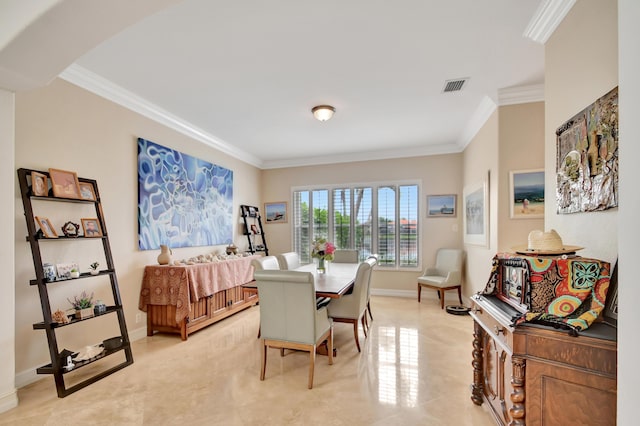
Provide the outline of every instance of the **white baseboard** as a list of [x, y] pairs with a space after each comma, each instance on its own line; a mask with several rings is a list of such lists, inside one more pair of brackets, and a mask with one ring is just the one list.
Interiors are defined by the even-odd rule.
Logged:
[[4, 395], [0, 396], [0, 413], [7, 411], [18, 406], [17, 388]]

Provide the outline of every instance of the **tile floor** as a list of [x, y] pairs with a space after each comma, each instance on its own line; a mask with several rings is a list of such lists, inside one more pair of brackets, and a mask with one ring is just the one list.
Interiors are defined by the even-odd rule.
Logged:
[[357, 353], [351, 324], [334, 324], [335, 343], [339, 353], [330, 367], [325, 356], [317, 356], [314, 389], [307, 390], [308, 354], [288, 351], [282, 359], [276, 349], [269, 349], [265, 382], [259, 380], [259, 342], [256, 336], [259, 319], [259, 307], [254, 307], [193, 334], [183, 343], [177, 335], [159, 334], [133, 342], [134, 364], [63, 399], [57, 398], [53, 378], [48, 376], [19, 390], [19, 407], [0, 414], [0, 425], [317, 425], [494, 425], [492, 418], [485, 408], [475, 406], [470, 400], [472, 333], [472, 319], [468, 316], [454, 316], [442, 311], [435, 299], [427, 299], [418, 304], [416, 299], [373, 296], [372, 304], [374, 318], [367, 340], [360, 329], [362, 353]]

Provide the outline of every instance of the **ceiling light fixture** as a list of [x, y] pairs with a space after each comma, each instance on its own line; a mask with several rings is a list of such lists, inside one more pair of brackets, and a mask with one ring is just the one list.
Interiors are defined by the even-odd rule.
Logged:
[[327, 105], [320, 105], [312, 108], [312, 112], [315, 118], [323, 122], [331, 119], [335, 111], [334, 107]]

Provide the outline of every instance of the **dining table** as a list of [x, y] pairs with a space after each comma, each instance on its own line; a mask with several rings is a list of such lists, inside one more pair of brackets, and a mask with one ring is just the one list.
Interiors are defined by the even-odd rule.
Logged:
[[[333, 263], [329, 262], [324, 272], [318, 272], [315, 263], [306, 264], [294, 270], [304, 272], [311, 272], [314, 276], [314, 283], [317, 297], [339, 298], [346, 293], [353, 287], [360, 263]], [[257, 293], [257, 285], [255, 281], [243, 285], [243, 291], [250, 293]]]

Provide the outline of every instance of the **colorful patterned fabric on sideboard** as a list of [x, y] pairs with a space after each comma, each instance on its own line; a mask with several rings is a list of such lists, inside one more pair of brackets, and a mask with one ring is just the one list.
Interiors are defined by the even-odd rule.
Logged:
[[490, 277], [483, 294], [495, 295], [499, 286], [497, 284], [500, 259], [523, 259], [529, 269], [530, 285], [528, 298], [529, 302], [528, 311], [518, 316], [514, 321], [514, 325], [526, 322], [538, 322], [579, 331], [586, 329], [596, 320], [604, 308], [610, 280], [610, 263], [601, 260], [572, 256], [530, 256], [508, 253], [498, 253], [493, 259]]

